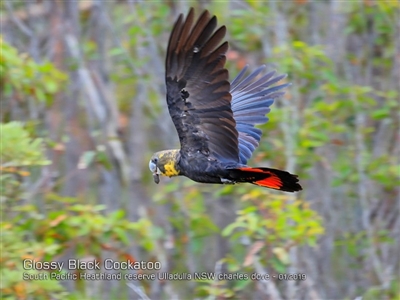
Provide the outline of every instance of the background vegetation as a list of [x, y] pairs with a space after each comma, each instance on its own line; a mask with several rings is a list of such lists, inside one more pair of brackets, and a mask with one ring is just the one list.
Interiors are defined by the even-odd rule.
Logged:
[[[399, 299], [400, 268], [400, 134], [400, 18], [398, 1], [296, 1], [218, 1], [184, 2], [162, 1], [147, 2], [123, 1], [6, 1], [1, 4], [1, 50], [0, 54], [1, 124], [1, 292], [4, 299], [296, 299]], [[166, 108], [164, 80], [164, 57], [169, 33], [178, 14], [187, 12], [194, 5], [198, 15], [204, 7], [218, 16], [219, 24], [228, 26], [228, 66], [232, 77], [247, 63], [253, 69], [260, 63], [287, 75], [292, 84], [284, 98], [275, 103], [260, 146], [249, 165], [286, 169], [299, 175], [304, 191], [294, 195], [276, 192], [249, 185], [229, 186], [200, 185], [184, 178], [163, 179], [156, 187], [146, 166], [151, 154], [157, 150], [178, 147], [178, 140]], [[157, 261], [163, 265], [159, 272], [180, 273], [207, 272], [228, 273], [306, 274], [306, 280], [157, 280], [151, 281], [23, 280], [23, 272], [35, 277], [48, 271], [23, 270], [22, 259], [66, 262], [71, 258], [84, 260]], [[90, 271], [63, 269], [62, 274]]]

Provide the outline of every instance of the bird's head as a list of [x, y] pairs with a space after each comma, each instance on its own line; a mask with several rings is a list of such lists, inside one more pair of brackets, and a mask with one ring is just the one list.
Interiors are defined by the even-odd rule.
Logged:
[[159, 182], [159, 175], [167, 176], [170, 177], [180, 175], [180, 170], [178, 165], [180, 157], [180, 153], [178, 149], [173, 150], [166, 150], [157, 152], [153, 155], [149, 162], [149, 168], [153, 175], [154, 182], [158, 184]]

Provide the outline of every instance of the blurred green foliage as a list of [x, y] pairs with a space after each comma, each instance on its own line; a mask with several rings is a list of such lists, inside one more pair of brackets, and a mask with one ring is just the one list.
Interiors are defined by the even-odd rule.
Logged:
[[[53, 261], [71, 249], [75, 249], [77, 258], [100, 257], [100, 252], [104, 250], [115, 254], [119, 259], [135, 261], [135, 258], [127, 250], [131, 242], [135, 241], [149, 253], [154, 250], [155, 242], [162, 234], [162, 229], [154, 226], [149, 219], [143, 218], [133, 223], [126, 219], [124, 211], [118, 210], [111, 213], [104, 213], [105, 207], [101, 205], [94, 206], [80, 203], [79, 199], [72, 197], [65, 197], [52, 193], [46, 193], [44, 200], [49, 210], [42, 210], [31, 202], [28, 179], [36, 168], [52, 163], [45, 157], [44, 139], [31, 137], [29, 132], [21, 122], [0, 123], [1, 143], [0, 164], [1, 172], [0, 178], [1, 190], [1, 233], [2, 237], [0, 266], [2, 299], [75, 299], [85, 299], [85, 282], [77, 283], [78, 289], [73, 293], [67, 293], [59, 281], [45, 277], [51, 271], [25, 270], [22, 263], [24, 259], [39, 261]], [[62, 87], [61, 82], [65, 79], [65, 75], [56, 69], [52, 64], [38, 65], [29, 58], [17, 54], [16, 49], [2, 42], [1, 60], [3, 88], [7, 91], [18, 91], [18, 98], [32, 96], [38, 100], [51, 100], [55, 93]], [[101, 150], [94, 152], [88, 152], [83, 155], [80, 163], [81, 167], [87, 167], [94, 159], [102, 163]], [[48, 145], [54, 146], [54, 142], [48, 139]], [[24, 279], [24, 274], [32, 279]]]
[[[290, 244], [300, 244], [307, 243], [315, 247], [317, 237], [324, 232], [320, 219], [316, 213], [309, 208], [309, 204], [300, 200], [291, 201], [288, 197], [276, 195], [272, 196], [264, 191], [258, 189], [250, 191], [241, 197], [245, 201], [253, 201], [255, 205], [250, 205], [238, 211], [238, 216], [235, 222], [231, 224], [222, 231], [222, 235], [227, 236], [234, 240], [238, 240], [243, 235], [251, 238], [255, 240], [265, 240], [266, 244], [271, 244], [277, 247], [284, 247]], [[234, 233], [234, 229], [239, 229]]]
[[10, 122], [5, 124], [0, 124], [0, 131], [2, 135], [2, 151], [0, 154], [1, 165], [3, 168], [28, 166], [35, 165], [37, 166], [50, 164], [50, 161], [46, 159], [43, 153], [44, 148], [42, 139], [39, 138], [31, 139], [28, 132], [23, 127], [22, 123], [16, 122]]
[[4, 41], [0, 35], [0, 45], [1, 49], [0, 54], [0, 76], [1, 88], [3, 95], [7, 97], [15, 93], [15, 97], [24, 101], [24, 98], [31, 96], [38, 101], [43, 102], [48, 106], [51, 105], [53, 97], [60, 89], [63, 83], [67, 79], [66, 75], [54, 67], [52, 63], [46, 62], [39, 64], [37, 63], [25, 53], [19, 55], [17, 50]]
[[43, 153], [44, 148], [41, 138], [36, 138], [34, 139], [30, 138], [28, 132], [24, 129], [22, 124], [18, 122], [11, 122], [6, 124], [0, 123], [1, 143], [1, 148], [0, 159], [1, 163], [0, 168], [1, 172], [0, 179], [0, 200], [2, 204], [5, 204], [7, 200], [15, 199], [16, 195], [23, 192], [20, 182], [17, 178], [18, 177], [30, 176], [30, 172], [26, 170], [26, 167], [46, 165], [50, 164], [50, 161], [46, 159]]
[[0, 131], [2, 136], [1, 151], [1, 173], [0, 177], [1, 191], [1, 232], [2, 236], [0, 269], [2, 278], [1, 292], [4, 299], [23, 299], [30, 295], [46, 298], [50, 296], [59, 299], [65, 294], [59, 282], [48, 280], [24, 281], [22, 276], [23, 270], [22, 260], [31, 257], [40, 259], [44, 254], [48, 257], [54, 257], [58, 248], [57, 244], [46, 245], [32, 236], [32, 228], [23, 222], [33, 223], [39, 215], [33, 205], [21, 205], [22, 200], [26, 195], [26, 190], [23, 185], [23, 178], [29, 176], [30, 172], [25, 168], [46, 165], [50, 163], [44, 156], [42, 140], [38, 138], [34, 139], [30, 138], [28, 133], [23, 127], [21, 123], [15, 122], [0, 124]]

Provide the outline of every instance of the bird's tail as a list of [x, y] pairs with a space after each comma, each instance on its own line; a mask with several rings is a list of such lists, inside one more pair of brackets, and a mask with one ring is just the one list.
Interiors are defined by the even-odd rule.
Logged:
[[238, 182], [248, 182], [256, 185], [278, 190], [289, 192], [294, 192], [302, 190], [301, 186], [298, 182], [298, 176], [285, 171], [275, 169], [267, 168], [262, 168], [240, 167], [242, 168], [231, 169], [231, 174], [232, 178]]

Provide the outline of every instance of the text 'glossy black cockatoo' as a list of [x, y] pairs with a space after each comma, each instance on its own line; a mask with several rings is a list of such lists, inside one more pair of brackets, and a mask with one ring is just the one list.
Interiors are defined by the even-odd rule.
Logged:
[[259, 143], [262, 132], [254, 125], [266, 123], [269, 119], [265, 116], [270, 110], [270, 106], [276, 99], [284, 94], [281, 90], [289, 84], [272, 86], [286, 75], [277, 76], [272, 72], [262, 75], [265, 66], [259, 68], [246, 77], [246, 68], [229, 84], [228, 70], [224, 68], [228, 43], [224, 39], [227, 27], [223, 26], [216, 30], [217, 20], [215, 16], [211, 17], [208, 11], [204, 11], [195, 23], [194, 12], [192, 8], [185, 19], [181, 13], [174, 26], [169, 41], [166, 59], [166, 79], [168, 109], [179, 136], [181, 148], [156, 152], [148, 163], [155, 182], [159, 184], [159, 175], [170, 176], [185, 176], [197, 182], [206, 183], [231, 184], [246, 182], [273, 189], [289, 192], [301, 191], [297, 176], [281, 170], [260, 167], [254, 168], [245, 165]]

